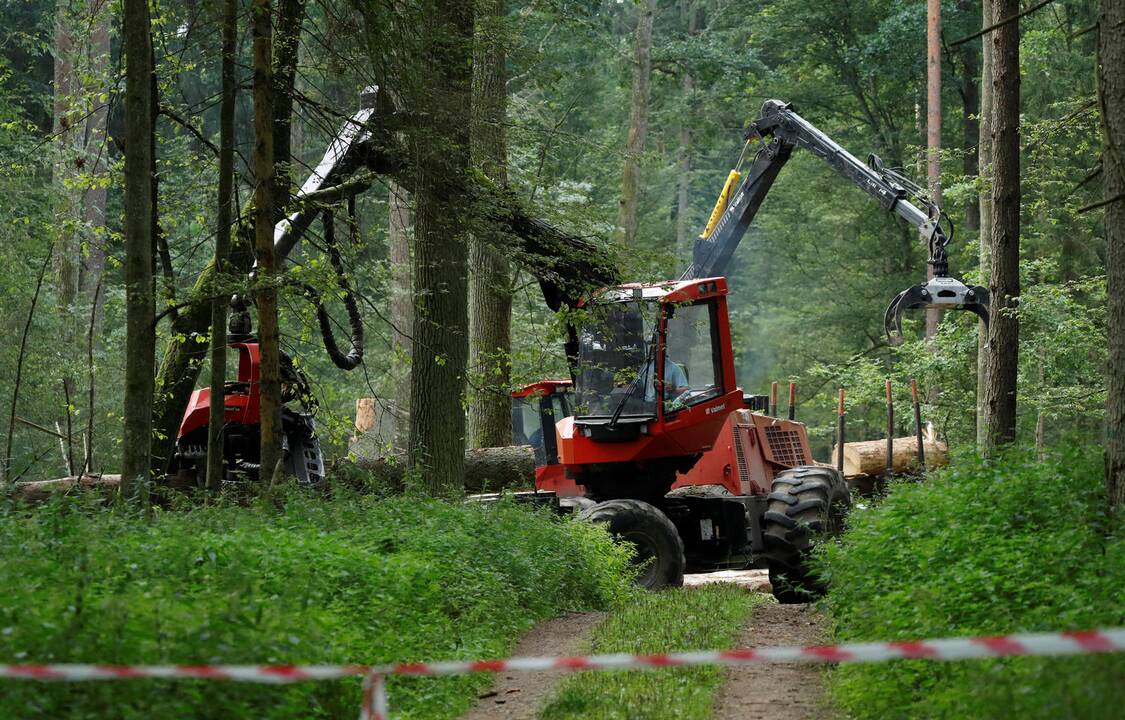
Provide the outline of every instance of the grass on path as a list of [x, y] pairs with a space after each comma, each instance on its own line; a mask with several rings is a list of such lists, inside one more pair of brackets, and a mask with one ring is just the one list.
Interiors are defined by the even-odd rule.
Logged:
[[[592, 632], [590, 644], [593, 653], [629, 653], [640, 654], [728, 648], [735, 642], [754, 605], [766, 601], [766, 597], [731, 585], [717, 584], [696, 588], [687, 588], [638, 595], [616, 611]], [[567, 679], [541, 714], [542, 720], [564, 720], [583, 718], [601, 718], [607, 720], [705, 720], [710, 717], [715, 695], [724, 679], [723, 669], [715, 666], [636, 671], [602, 671], [581, 673]]]

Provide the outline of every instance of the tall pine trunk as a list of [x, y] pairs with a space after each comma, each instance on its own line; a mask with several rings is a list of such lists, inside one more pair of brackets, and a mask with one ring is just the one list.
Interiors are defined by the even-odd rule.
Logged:
[[[992, 171], [992, 127], [993, 93], [992, 88], [993, 56], [991, 39], [986, 35], [982, 42], [981, 67], [980, 121], [978, 131], [978, 171], [981, 182], [986, 185], [979, 194], [979, 269], [982, 283], [990, 282], [991, 265], [992, 201], [991, 191]], [[988, 329], [984, 321], [978, 321], [976, 416], [976, 441], [979, 449], [988, 445], [985, 405], [989, 355], [988, 344]], [[992, 6], [993, 0], [982, 0], [982, 27], [991, 26], [993, 17]]]
[[458, 495], [463, 487], [465, 431], [464, 400], [468, 354], [467, 280], [468, 240], [465, 219], [471, 208], [466, 188], [469, 165], [469, 111], [471, 96], [471, 62], [473, 46], [473, 6], [463, 0], [430, 0], [423, 5], [430, 23], [414, 70], [418, 87], [419, 117], [410, 130], [414, 167], [415, 231], [414, 274], [415, 305], [411, 373], [410, 430], [410, 478], [416, 489], [432, 495]]
[[[237, 87], [236, 65], [238, 0], [225, 0], [222, 29], [222, 85], [220, 107], [220, 144], [216, 239], [214, 262], [215, 275], [221, 288], [224, 282], [230, 252], [232, 228], [234, 222], [233, 203], [235, 127], [234, 120]], [[222, 430], [225, 423], [226, 335], [228, 299], [224, 297], [216, 297], [212, 302], [211, 329], [211, 372], [206, 485], [212, 491], [220, 490], [223, 472], [223, 453]]]
[[655, 0], [644, 0], [640, 10], [635, 36], [630, 125], [626, 144], [622, 194], [619, 202], [618, 227], [621, 240], [627, 245], [632, 245], [636, 237], [640, 186], [640, 166], [645, 146], [648, 123], [648, 108], [650, 96], [652, 35], [656, 4]]
[[[1017, 391], [1019, 324], [1015, 311], [1020, 293], [1019, 265], [1020, 233], [1020, 155], [1019, 132], [1020, 91], [1019, 42], [1019, 22], [1014, 20], [992, 31], [992, 156], [993, 178], [992, 196], [993, 212], [990, 291], [992, 307], [990, 316], [988, 372], [985, 387], [985, 422], [987, 435], [986, 450], [1015, 441], [1017, 428]], [[1016, 16], [1020, 10], [1018, 0], [994, 0], [993, 16], [1001, 19]]]
[[152, 206], [153, 202], [152, 145], [155, 119], [152, 114], [152, 86], [153, 72], [150, 18], [147, 0], [123, 0], [123, 47], [125, 55], [125, 161], [124, 176], [126, 316], [126, 356], [121, 484], [121, 492], [127, 499], [136, 496], [147, 503], [150, 472], [149, 451], [152, 426], [155, 350], [155, 328], [152, 265]]
[[391, 411], [393, 416], [394, 445], [396, 449], [404, 449], [408, 447], [410, 427], [409, 421], [410, 405], [410, 364], [412, 351], [413, 295], [412, 260], [410, 230], [412, 223], [409, 192], [392, 179], [388, 184], [390, 262], [392, 283], [391, 304], [392, 344], [394, 360], [393, 377], [394, 385]]
[[1103, 170], [1105, 177], [1105, 229], [1107, 246], [1108, 318], [1107, 405], [1105, 459], [1107, 491], [1111, 507], [1118, 508], [1125, 507], [1125, 0], [1101, 0], [1099, 18], [1098, 61], [1099, 97], [1104, 141]]
[[[692, 137], [691, 126], [694, 115], [691, 111], [694, 106], [694, 79], [689, 68], [685, 67], [681, 81], [681, 89], [684, 105], [683, 120], [679, 130], [676, 236], [675, 254], [678, 268], [690, 262], [694, 236], [689, 225], [692, 159]], [[687, 26], [689, 41], [698, 33], [700, 12], [685, 0], [682, 10], [687, 14]]]
[[[485, 224], [478, 224], [475, 229], [470, 248], [469, 324], [470, 350], [470, 376], [475, 384], [468, 410], [468, 442], [473, 448], [511, 445], [510, 355], [511, 343], [512, 271], [509, 262], [498, 248], [504, 239], [498, 230]], [[506, 103], [505, 41], [504, 36], [505, 0], [480, 0], [477, 4], [479, 14], [474, 43], [470, 153], [473, 166], [498, 188], [506, 185], [507, 152], [505, 127]]]
[[254, 0], [251, 6], [253, 41], [253, 81], [255, 144], [254, 152], [255, 190], [254, 246], [256, 256], [259, 288], [256, 294], [260, 368], [260, 472], [262, 480], [271, 481], [280, 469], [282, 451], [280, 357], [277, 294], [275, 283], [278, 274], [273, 246], [275, 173], [273, 139], [272, 21], [270, 0]]
[[[927, 5], [928, 20], [927, 27], [927, 127], [926, 131], [928, 192], [934, 203], [941, 204], [941, 135], [942, 113], [941, 32], [941, 0], [928, 0]], [[927, 339], [933, 339], [937, 333], [942, 315], [941, 311], [935, 308], [929, 308], [925, 314], [925, 335]], [[928, 265], [927, 274], [929, 279], [933, 278], [933, 267]]]

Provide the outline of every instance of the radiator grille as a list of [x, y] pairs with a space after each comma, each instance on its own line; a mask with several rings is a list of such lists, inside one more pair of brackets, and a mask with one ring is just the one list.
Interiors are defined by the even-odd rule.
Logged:
[[797, 431], [787, 430], [772, 426], [765, 426], [765, 436], [772, 455], [774, 462], [793, 467], [808, 464], [808, 460], [805, 458], [803, 446], [800, 440], [800, 436]]
[[740, 482], [749, 482], [749, 472], [744, 449], [740, 432], [746, 437], [748, 425], [744, 425], [734, 424], [732, 427], [733, 443], [735, 451], [738, 473], [738, 478]]

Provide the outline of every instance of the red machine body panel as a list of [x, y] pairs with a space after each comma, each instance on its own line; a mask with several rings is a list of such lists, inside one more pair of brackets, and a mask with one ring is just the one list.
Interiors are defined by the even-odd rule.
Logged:
[[693, 455], [711, 449], [728, 413], [742, 406], [742, 393], [736, 382], [726, 297], [728, 290], [726, 278], [704, 278], [656, 285], [630, 284], [617, 287], [603, 293], [601, 303], [638, 299], [661, 304], [660, 325], [656, 357], [657, 377], [664, 378], [666, 330], [670, 314], [676, 306], [712, 303], [713, 343], [719, 355], [721, 376], [716, 378], [716, 385], [722, 380], [717, 395], [683, 407], [669, 408], [665, 402], [656, 402], [656, 417], [644, 423], [637, 438], [624, 441], [606, 442], [593, 439], [581, 419], [572, 417], [557, 424], [558, 457], [563, 465], [576, 469], [583, 465], [644, 461]]
[[[238, 379], [235, 387], [228, 388], [225, 395], [224, 417], [226, 422], [253, 425], [258, 423], [260, 418], [259, 371], [259, 345], [255, 343], [235, 343], [230, 346], [239, 352]], [[193, 391], [179, 429], [178, 437], [183, 437], [192, 432], [208, 425], [210, 409], [210, 388], [200, 388]]]
[[714, 447], [705, 453], [691, 470], [678, 476], [673, 489], [694, 485], [721, 485], [734, 495], [765, 495], [769, 493], [774, 478], [781, 470], [814, 463], [802, 423], [755, 413], [742, 409], [728, 415]]

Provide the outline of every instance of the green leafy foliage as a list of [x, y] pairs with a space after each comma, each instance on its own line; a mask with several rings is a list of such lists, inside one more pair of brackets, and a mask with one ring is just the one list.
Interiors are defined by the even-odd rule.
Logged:
[[[923, 484], [898, 484], [879, 505], [854, 511], [842, 543], [824, 546], [820, 560], [832, 586], [827, 599], [839, 641], [903, 640], [933, 637], [1117, 627], [1125, 623], [1125, 549], [1121, 524], [1107, 515], [1099, 453], [1089, 449], [1057, 451], [1041, 461], [1028, 454], [1012, 453], [989, 462], [964, 456]], [[1117, 716], [1125, 696], [1121, 682], [1125, 658], [1119, 655], [1056, 658], [1018, 658], [947, 663], [920, 661], [841, 666], [831, 674], [832, 696], [851, 718], [946, 718], [950, 717], [1105, 718]]]
[[[0, 517], [0, 542], [11, 551], [0, 567], [0, 657], [17, 662], [165, 663], [332, 663], [465, 658], [504, 655], [515, 636], [536, 621], [565, 611], [605, 608], [627, 594], [626, 552], [598, 529], [511, 505], [483, 508], [410, 498], [378, 501], [356, 496], [326, 501], [294, 495], [285, 500], [285, 509], [216, 507], [142, 517], [61, 501], [37, 510], [6, 510]], [[126, 683], [44, 684], [7, 681], [0, 686], [0, 717], [132, 718], [185, 717], [351, 718], [359, 705], [359, 680], [276, 687], [206, 682], [131, 681]], [[489, 681], [486, 676], [391, 681], [396, 718], [454, 718]]]
[[[644, 654], [732, 647], [753, 606], [765, 600], [765, 596], [749, 593], [738, 587], [725, 584], [648, 593], [635, 597], [595, 629], [591, 641], [591, 652]], [[704, 720], [710, 717], [714, 697], [724, 677], [723, 669], [713, 666], [660, 670], [580, 673], [567, 681], [540, 715], [545, 720], [562, 720], [572, 718], [600, 718], [608, 720]]]

